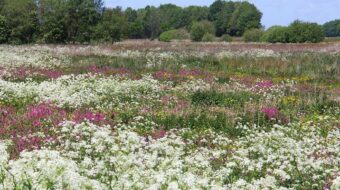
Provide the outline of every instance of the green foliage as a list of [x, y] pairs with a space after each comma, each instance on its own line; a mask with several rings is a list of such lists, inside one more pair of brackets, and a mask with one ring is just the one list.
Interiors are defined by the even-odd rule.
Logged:
[[259, 42], [261, 39], [264, 33], [264, 31], [260, 29], [252, 29], [248, 30], [244, 33], [243, 38], [245, 42]]
[[261, 40], [262, 41], [264, 41], [272, 43], [278, 43], [276, 42], [286, 43], [290, 42], [290, 30], [288, 27], [278, 26], [274, 26], [270, 28], [269, 28], [262, 37]]
[[40, 14], [39, 19], [42, 20], [40, 28], [41, 36], [43, 42], [48, 43], [63, 43], [66, 41], [67, 37], [67, 27], [65, 22], [66, 8], [66, 3], [63, 3], [57, 0], [44, 0], [40, 5], [40, 9], [41, 9], [45, 10]]
[[191, 38], [194, 41], [202, 41], [203, 36], [207, 33], [213, 34], [215, 33], [213, 24], [211, 22], [204, 20], [206, 21], [195, 22], [192, 26], [190, 30]]
[[101, 40], [104, 41], [108, 41], [112, 43], [118, 41], [119, 41], [123, 38], [128, 35], [128, 23], [126, 18], [121, 10], [122, 9], [116, 8], [118, 9], [107, 9], [103, 14], [102, 19], [99, 23], [96, 28], [96, 38]]
[[198, 91], [193, 94], [191, 100], [194, 105], [205, 105], [209, 106], [214, 105], [222, 105], [224, 101], [225, 97], [226, 96], [222, 93], [219, 93], [215, 91]]
[[9, 33], [8, 26], [7, 22], [5, 17], [0, 15], [0, 45], [1, 43], [5, 43], [7, 42]]
[[190, 34], [184, 29], [173, 29], [175, 30], [170, 30], [162, 33], [159, 38], [160, 41], [166, 42], [170, 42], [170, 41], [175, 39], [180, 40], [188, 39], [190, 38]]
[[19, 1], [5, 0], [3, 9], [2, 14], [6, 17], [10, 33], [9, 41], [15, 44], [26, 43], [30, 43], [34, 41], [35, 35], [38, 30], [38, 26], [37, 7], [35, 3], [31, 0], [23, 0]]
[[262, 14], [254, 5], [247, 2], [242, 2], [238, 4], [237, 3], [236, 8], [231, 17], [230, 22], [230, 30], [229, 34], [233, 36], [233, 35], [238, 36], [242, 36], [245, 31], [254, 28], [260, 28], [261, 26], [261, 22]]
[[324, 32], [326, 37], [340, 37], [340, 19], [336, 20], [330, 21], [324, 24], [323, 27]]
[[235, 93], [231, 92], [225, 93], [221, 93], [214, 91], [198, 91], [193, 94], [191, 100], [194, 105], [215, 106], [237, 107], [242, 107], [248, 101], [252, 99], [253, 102], [259, 100], [259, 96], [246, 92], [241, 92]]
[[204, 36], [202, 37], [202, 41], [205, 42], [211, 42], [215, 41], [215, 36], [214, 35], [210, 33], [208, 33], [204, 34]]
[[294, 21], [289, 27], [291, 36], [289, 41], [295, 43], [311, 42], [314, 43], [320, 42], [324, 39], [324, 35], [322, 27], [316, 23], [312, 23], [304, 22], [297, 20], [298, 21]]
[[315, 23], [311, 23], [299, 21], [295, 21], [287, 27], [279, 26], [275, 26], [268, 29], [261, 40], [272, 43], [280, 42], [283, 43], [299, 43], [310, 42], [314, 43], [321, 42], [324, 38], [323, 30], [322, 27]]
[[242, 36], [245, 31], [252, 28], [261, 28], [261, 20], [262, 14], [254, 5], [247, 2], [238, 2], [228, 1], [216, 0], [209, 8], [209, 19], [214, 22], [215, 27], [217, 36], [221, 36], [224, 34], [228, 34], [234, 36]]
[[220, 37], [220, 41], [225, 42], [232, 42], [233, 40], [231, 36], [227, 34], [225, 34]]

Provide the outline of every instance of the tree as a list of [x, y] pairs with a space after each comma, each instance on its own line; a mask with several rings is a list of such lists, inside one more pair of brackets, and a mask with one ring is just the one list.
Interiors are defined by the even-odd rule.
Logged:
[[97, 28], [97, 33], [96, 37], [100, 39], [105, 41], [109, 41], [112, 43], [119, 41], [123, 38], [128, 35], [128, 21], [121, 9], [121, 8], [118, 7], [114, 9], [109, 9], [105, 10], [103, 14], [102, 19], [98, 25]]
[[184, 26], [183, 13], [184, 15], [183, 10], [181, 7], [171, 4], [163, 4], [165, 5], [160, 5], [160, 7], [158, 9], [160, 14], [161, 20], [161, 27], [162, 31], [166, 31], [172, 29], [176, 29], [181, 27]]
[[336, 20], [330, 21], [324, 24], [323, 27], [324, 32], [326, 37], [340, 37], [340, 19]]
[[224, 34], [228, 34], [230, 30], [230, 24], [232, 15], [235, 10], [235, 5], [237, 4], [231, 1], [226, 2], [222, 1], [216, 1], [209, 7], [210, 13], [209, 17], [214, 23], [215, 27], [217, 36], [221, 36]]
[[66, 12], [65, 19], [67, 35], [67, 40], [73, 43], [78, 42], [89, 42], [93, 35], [96, 26], [100, 19], [101, 14], [103, 10], [103, 4], [102, 0], [67, 0]]
[[8, 36], [9, 32], [7, 22], [5, 17], [0, 15], [0, 44], [2, 43], [6, 43], [8, 39]]
[[145, 30], [145, 36], [149, 38], [154, 39], [158, 37], [162, 32], [161, 24], [162, 20], [161, 19], [161, 15], [158, 9], [154, 7], [147, 6], [145, 9], [145, 13], [143, 19], [143, 27]]
[[4, 3], [2, 13], [6, 17], [10, 33], [9, 39], [11, 43], [17, 43], [15, 44], [26, 43], [33, 43], [34, 39], [38, 34], [38, 29], [37, 6], [33, 0], [23, 0], [17, 1], [9, 0], [5, 0]]
[[183, 22], [183, 26], [185, 26], [188, 28], [190, 28], [194, 22], [200, 21], [203, 20], [207, 20], [208, 18], [209, 12], [209, 8], [207, 7], [194, 6], [190, 6], [183, 9], [183, 19], [182, 17]]
[[205, 20], [204, 21], [196, 22], [193, 24], [190, 30], [191, 37], [193, 41], [201, 41], [203, 37], [206, 33], [214, 34], [215, 33], [214, 29], [214, 25], [209, 21]]
[[242, 36], [245, 31], [250, 29], [253, 28], [261, 28], [261, 22], [262, 14], [254, 5], [247, 2], [238, 2], [240, 3], [236, 4], [236, 8], [232, 15], [230, 22], [230, 28], [231, 26], [229, 33], [231, 35]]
[[319, 25], [316, 23], [303, 22], [298, 20], [297, 20], [290, 24], [289, 28], [291, 33], [291, 35], [289, 41], [295, 43], [311, 42], [314, 43], [321, 42], [324, 38], [323, 28]]
[[66, 42], [67, 36], [67, 27], [65, 22], [66, 18], [65, 16], [67, 12], [66, 13], [66, 8], [67, 6], [66, 1], [58, 0], [40, 0], [38, 4], [38, 15], [40, 22], [40, 24], [41, 40], [46, 43], [62, 43]]

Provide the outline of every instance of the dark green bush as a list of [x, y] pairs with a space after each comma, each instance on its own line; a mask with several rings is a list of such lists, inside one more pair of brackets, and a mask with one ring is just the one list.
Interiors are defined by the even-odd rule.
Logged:
[[204, 21], [197, 22], [193, 23], [193, 24], [190, 29], [191, 39], [194, 41], [202, 41], [203, 36], [207, 33], [213, 34], [215, 33], [214, 28], [214, 24], [209, 21], [204, 20]]
[[248, 30], [244, 33], [243, 38], [245, 42], [259, 42], [264, 33], [264, 31], [260, 29], [251, 29], [249, 30]]
[[175, 30], [170, 30], [162, 33], [159, 38], [159, 40], [165, 42], [169, 42], [173, 40], [181, 40], [188, 39], [190, 38], [190, 34], [184, 29], [173, 29]]
[[317, 43], [323, 41], [324, 37], [323, 28], [319, 25], [316, 23], [303, 22], [298, 20], [296, 21], [295, 21], [289, 26], [290, 32], [290, 36], [289, 41], [293, 43], [301, 43], [308, 42]]
[[2, 43], [6, 43], [8, 41], [8, 37], [9, 33], [7, 22], [5, 17], [0, 15], [0, 44]]
[[199, 92], [195, 92], [192, 96], [192, 103], [195, 105], [209, 105], [207, 106], [216, 105], [222, 105], [224, 101], [225, 97], [226, 96], [222, 93], [221, 93], [214, 91], [197, 91]]
[[268, 29], [263, 36], [261, 40], [266, 42], [275, 43], [279, 42], [284, 43], [303, 43], [307, 42], [316, 43], [323, 41], [324, 37], [324, 35], [323, 30], [321, 26], [315, 23], [303, 22], [299, 20], [295, 21], [287, 27], [279, 26], [275, 26]]

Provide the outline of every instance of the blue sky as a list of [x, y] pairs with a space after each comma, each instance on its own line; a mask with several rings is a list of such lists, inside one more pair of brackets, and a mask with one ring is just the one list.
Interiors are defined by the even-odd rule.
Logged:
[[[328, 21], [336, 19], [340, 19], [340, 0], [248, 0], [257, 6], [261, 11], [263, 13], [262, 24], [268, 27], [274, 25], [287, 25], [293, 21], [293, 20], [298, 19], [305, 21], [317, 22], [322, 24]], [[113, 7], [120, 6], [124, 8], [129, 7], [138, 8], [142, 8], [148, 5], [153, 5], [157, 6], [166, 3], [170, 3], [178, 5], [183, 7], [191, 5], [208, 5], [212, 4], [215, 0], [142, 0], [104, 0], [106, 6]]]

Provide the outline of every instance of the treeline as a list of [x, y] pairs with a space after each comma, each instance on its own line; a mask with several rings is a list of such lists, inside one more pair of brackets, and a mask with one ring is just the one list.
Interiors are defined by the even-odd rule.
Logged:
[[208, 6], [191, 6], [183, 8], [172, 4], [165, 4], [158, 7], [150, 6], [137, 10], [130, 8], [123, 10], [119, 8], [105, 8], [102, 0], [0, 0], [0, 43], [22, 44], [27, 43], [70, 43], [115, 42], [124, 39], [159, 39], [163, 41], [170, 41], [174, 39], [191, 39], [195, 41], [214, 41], [218, 39], [222, 41], [232, 41], [231, 36], [243, 36], [245, 41], [290, 42], [318, 42], [323, 40], [323, 36], [340, 36], [340, 20], [328, 22], [323, 27], [316, 24], [297, 21], [287, 27], [279, 26], [272, 27], [264, 32], [261, 22], [262, 13], [252, 4], [248, 2], [238, 2], [218, 0]]
[[189, 31], [195, 22], [204, 21], [210, 23], [213, 27], [213, 34], [219, 36], [226, 34], [233, 36], [242, 36], [245, 31], [252, 28], [260, 28], [262, 14], [254, 5], [247, 2], [226, 2], [221, 0], [215, 1], [210, 7], [192, 6], [184, 8], [171, 4], [165, 4], [158, 7], [148, 6], [142, 9], [135, 10], [131, 8], [124, 10], [120, 8], [104, 8], [102, 0], [0, 0], [0, 42], [17, 44], [28, 43], [79, 43], [100, 42], [113, 42], [128, 38], [133, 39], [147, 38], [154, 39], [158, 38], [162, 32], [178, 29]]

